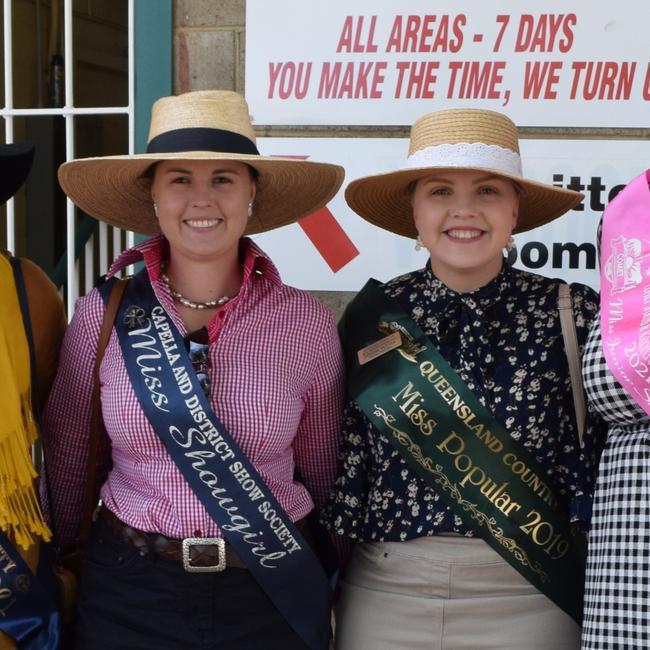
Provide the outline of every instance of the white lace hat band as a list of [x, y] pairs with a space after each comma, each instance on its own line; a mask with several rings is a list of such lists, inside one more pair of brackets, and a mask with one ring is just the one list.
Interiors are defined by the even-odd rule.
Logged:
[[487, 168], [509, 174], [522, 176], [522, 165], [520, 155], [510, 149], [496, 145], [492, 145], [479, 142], [465, 143], [445, 144], [426, 147], [408, 156], [407, 161], [407, 167], [412, 168], [430, 167], [457, 168]]

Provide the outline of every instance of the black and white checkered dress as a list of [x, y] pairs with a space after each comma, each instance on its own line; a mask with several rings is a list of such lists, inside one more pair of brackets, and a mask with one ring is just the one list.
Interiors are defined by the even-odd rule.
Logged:
[[583, 650], [650, 648], [650, 419], [612, 376], [603, 357], [599, 323], [596, 319], [585, 349], [583, 360], [583, 373], [588, 400], [609, 424], [607, 442], [601, 459], [595, 494], [592, 527], [589, 539], [582, 645]]

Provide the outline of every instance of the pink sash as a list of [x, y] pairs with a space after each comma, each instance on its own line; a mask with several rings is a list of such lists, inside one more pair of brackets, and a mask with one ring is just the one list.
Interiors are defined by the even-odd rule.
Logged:
[[650, 178], [650, 168], [627, 185], [607, 207], [604, 213], [601, 246], [601, 326], [605, 358], [612, 373], [638, 404], [650, 415], [650, 191], [648, 185]]

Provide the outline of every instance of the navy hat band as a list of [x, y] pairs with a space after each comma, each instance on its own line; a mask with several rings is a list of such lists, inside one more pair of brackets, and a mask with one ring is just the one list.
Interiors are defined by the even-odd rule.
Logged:
[[182, 128], [163, 133], [153, 138], [148, 144], [146, 153], [171, 153], [187, 151], [211, 151], [223, 153], [260, 155], [256, 145], [248, 138], [240, 134], [231, 131], [211, 128]]

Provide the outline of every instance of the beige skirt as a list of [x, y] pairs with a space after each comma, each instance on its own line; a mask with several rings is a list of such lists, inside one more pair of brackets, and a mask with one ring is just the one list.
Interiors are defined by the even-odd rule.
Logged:
[[537, 590], [482, 540], [455, 536], [438, 535], [399, 543], [358, 543], [342, 584], [341, 596], [336, 612], [335, 649], [340, 650], [577, 650], [580, 646], [580, 628], [572, 619]]

